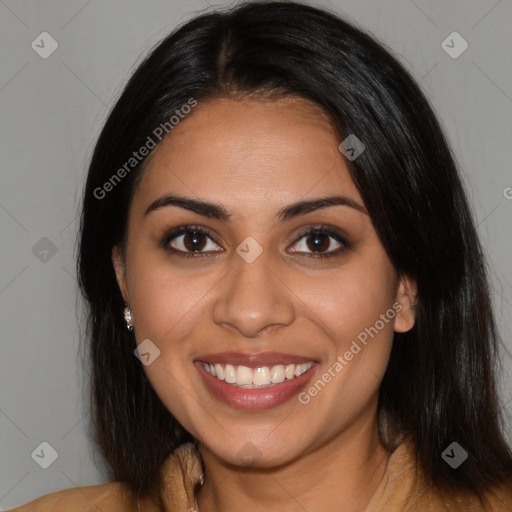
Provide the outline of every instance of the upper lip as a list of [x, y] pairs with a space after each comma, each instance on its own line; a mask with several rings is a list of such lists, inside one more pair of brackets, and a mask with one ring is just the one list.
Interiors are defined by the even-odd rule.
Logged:
[[221, 352], [223, 353], [207, 354], [196, 357], [195, 360], [211, 364], [217, 363], [222, 364], [242, 365], [251, 368], [256, 368], [264, 366], [270, 366], [292, 364], [301, 364], [311, 362], [316, 362], [312, 357], [302, 356], [273, 352], [246, 353], [236, 352]]

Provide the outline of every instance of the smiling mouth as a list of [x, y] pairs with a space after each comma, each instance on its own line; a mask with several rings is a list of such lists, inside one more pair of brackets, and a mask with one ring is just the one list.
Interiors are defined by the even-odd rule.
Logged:
[[313, 367], [314, 362], [312, 361], [306, 363], [268, 366], [263, 366], [255, 368], [250, 368], [243, 365], [238, 365], [215, 363], [207, 363], [202, 361], [200, 362], [208, 373], [217, 379], [237, 388], [254, 389], [269, 388], [301, 376]]

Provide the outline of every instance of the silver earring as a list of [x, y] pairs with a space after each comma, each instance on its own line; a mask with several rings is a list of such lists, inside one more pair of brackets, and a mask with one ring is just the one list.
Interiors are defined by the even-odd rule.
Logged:
[[124, 313], [124, 317], [126, 324], [126, 326], [129, 331], [133, 331], [134, 328], [132, 322], [132, 315], [130, 310], [127, 304], [125, 302]]

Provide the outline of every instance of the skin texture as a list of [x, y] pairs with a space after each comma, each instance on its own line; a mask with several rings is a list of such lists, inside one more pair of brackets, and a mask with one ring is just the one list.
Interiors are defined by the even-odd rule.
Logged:
[[[414, 326], [413, 298], [416, 284], [406, 276], [398, 276], [378, 238], [368, 215], [346, 205], [322, 208], [278, 224], [276, 213], [293, 202], [341, 194], [364, 207], [338, 146], [340, 141], [320, 108], [304, 99], [288, 97], [277, 101], [218, 99], [199, 104], [157, 147], [130, 204], [125, 274], [121, 252], [114, 246], [112, 259], [120, 289], [131, 310], [137, 344], [148, 337], [162, 352], [145, 370], [156, 392], [177, 420], [198, 439], [206, 470], [205, 481], [197, 496], [200, 512], [235, 510], [326, 511], [359, 511], [365, 508], [382, 479], [389, 457], [379, 438], [376, 413], [379, 386], [388, 362], [394, 331], [405, 332]], [[396, 301], [401, 309], [306, 406], [294, 398], [274, 408], [257, 411], [234, 410], [209, 393], [192, 362], [201, 354], [230, 351], [273, 351], [300, 355], [320, 363], [308, 386], [315, 382], [347, 351], [360, 332], [373, 325]], [[160, 243], [170, 229], [185, 225], [198, 225], [216, 238], [202, 237], [204, 257], [184, 258], [168, 252]], [[233, 217], [228, 223], [172, 205], [143, 214], [153, 201], [169, 193], [222, 204]], [[324, 224], [344, 234], [350, 246], [336, 256], [319, 259], [310, 255], [333, 252], [343, 245], [328, 235], [321, 235], [322, 247], [316, 250], [310, 236], [300, 237], [310, 227]], [[250, 235], [264, 250], [256, 260], [249, 264], [235, 252], [238, 245]], [[179, 235], [167, 244], [183, 251], [191, 248], [190, 236]], [[240, 454], [249, 449], [258, 455], [250, 467], [243, 467]]]

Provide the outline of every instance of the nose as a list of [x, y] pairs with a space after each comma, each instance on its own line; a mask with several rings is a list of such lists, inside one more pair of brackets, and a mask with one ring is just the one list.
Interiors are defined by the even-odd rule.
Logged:
[[293, 302], [293, 293], [276, 270], [269, 266], [268, 251], [264, 251], [256, 260], [249, 263], [237, 255], [233, 255], [233, 268], [227, 274], [221, 282], [221, 286], [217, 289], [217, 296], [212, 309], [213, 322], [224, 328], [234, 329], [247, 338], [255, 338], [270, 330], [283, 326], [289, 325], [295, 320], [295, 310]]

